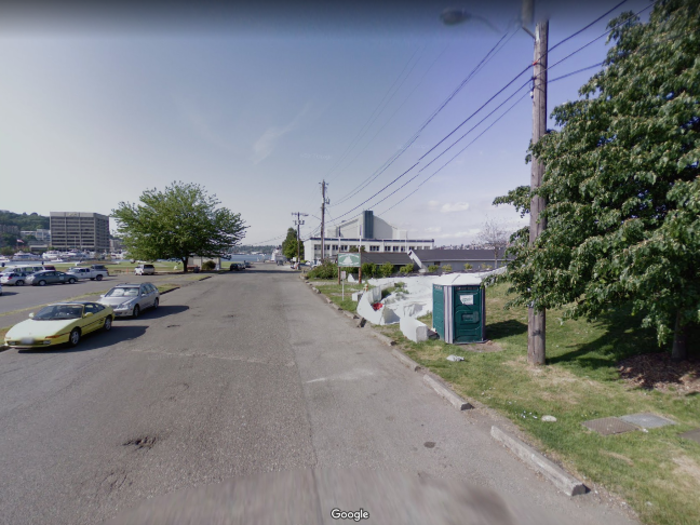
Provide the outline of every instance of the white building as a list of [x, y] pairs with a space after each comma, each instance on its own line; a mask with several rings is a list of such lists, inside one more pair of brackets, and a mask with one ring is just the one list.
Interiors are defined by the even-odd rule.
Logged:
[[[395, 228], [382, 219], [374, 216], [373, 211], [367, 210], [356, 218], [342, 223], [337, 227], [327, 231], [325, 238], [325, 257], [332, 257], [340, 253], [349, 252], [350, 248], [364, 246], [366, 252], [399, 252], [407, 253], [412, 250], [414, 251], [434, 248], [434, 239], [413, 239], [408, 237], [408, 231]], [[312, 237], [304, 242], [305, 259], [317, 261], [321, 259], [321, 241], [320, 237]]]

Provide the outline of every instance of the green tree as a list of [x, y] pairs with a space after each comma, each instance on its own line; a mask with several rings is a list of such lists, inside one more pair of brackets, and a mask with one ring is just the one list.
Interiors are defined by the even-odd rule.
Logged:
[[361, 269], [363, 278], [371, 278], [377, 276], [377, 265], [374, 263], [368, 262], [370, 263], [363, 263]]
[[400, 267], [399, 272], [399, 273], [403, 275], [407, 275], [413, 272], [414, 270], [414, 265], [415, 264], [411, 263], [410, 264]]
[[[700, 97], [700, 4], [695, 0], [670, 0], [657, 2], [647, 24], [627, 12], [611, 22], [613, 46], [608, 53], [604, 69], [592, 77], [580, 90], [581, 99], [558, 106], [552, 114], [560, 130], [551, 132], [530, 149], [533, 155], [544, 163], [546, 170], [539, 193], [549, 202], [543, 216], [548, 226], [533, 248], [528, 247], [528, 230], [521, 230], [512, 236], [514, 260], [509, 266], [508, 278], [520, 304], [534, 303], [536, 309], [566, 306], [568, 316], [594, 318], [622, 305], [629, 305], [645, 326], [654, 327], [661, 345], [673, 337], [672, 358], [685, 359], [689, 324], [698, 320], [700, 309], [700, 170], [700, 122], [698, 101]], [[530, 189], [521, 186], [494, 203], [511, 202], [522, 213], [528, 212]]]
[[393, 274], [394, 270], [394, 266], [389, 262], [387, 261], [380, 266], [378, 270], [378, 275], [381, 277], [385, 278], [389, 277]]
[[[285, 239], [282, 244], [282, 249], [283, 253], [286, 258], [291, 259], [296, 258], [298, 253], [297, 248], [297, 233], [295, 229], [290, 227], [287, 232], [287, 235]], [[302, 260], [305, 258], [304, 247], [303, 243], [299, 243], [299, 253]]]
[[118, 208], [112, 211], [112, 215], [117, 220], [119, 233], [127, 250], [134, 259], [149, 260], [177, 258], [183, 262], [184, 271], [187, 272], [187, 260], [189, 256], [217, 257], [224, 256], [244, 238], [246, 226], [240, 215], [222, 207], [217, 207], [220, 203], [215, 196], [211, 196], [198, 184], [174, 182], [163, 191], [153, 189], [144, 191], [139, 198], [141, 204], [120, 203]]

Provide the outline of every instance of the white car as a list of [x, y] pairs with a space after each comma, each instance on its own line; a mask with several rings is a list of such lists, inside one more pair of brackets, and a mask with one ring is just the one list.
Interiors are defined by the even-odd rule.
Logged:
[[28, 273], [17, 271], [12, 271], [8, 272], [3, 272], [0, 276], [0, 284], [10, 285], [17, 286], [22, 286], [25, 284], [26, 280], [33, 273]]
[[155, 275], [155, 269], [153, 265], [151, 264], [139, 264], [135, 269], [135, 275]]

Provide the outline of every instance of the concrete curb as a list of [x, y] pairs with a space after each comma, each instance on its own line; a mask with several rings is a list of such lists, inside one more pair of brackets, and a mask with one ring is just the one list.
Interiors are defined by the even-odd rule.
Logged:
[[531, 467], [542, 475], [560, 490], [569, 496], [584, 494], [588, 492], [588, 488], [581, 482], [569, 474], [560, 467], [534, 449], [517, 438], [506, 433], [497, 427], [492, 425], [491, 432], [491, 436], [524, 461]]
[[388, 346], [393, 346], [397, 343], [396, 342], [387, 336], [384, 335], [374, 331], [372, 335]]
[[401, 363], [408, 367], [411, 371], [415, 372], [419, 371], [422, 367], [398, 349], [394, 348], [391, 352], [393, 356], [397, 358]]
[[456, 408], [459, 410], [473, 409], [474, 407], [451, 390], [427, 374], [423, 376], [423, 381], [429, 385], [436, 393], [445, 399]]

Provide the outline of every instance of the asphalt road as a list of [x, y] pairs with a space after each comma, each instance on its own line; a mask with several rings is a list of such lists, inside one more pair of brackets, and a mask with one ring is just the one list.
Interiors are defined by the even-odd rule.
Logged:
[[[257, 270], [222, 274], [163, 296], [159, 310], [146, 312], [136, 320], [117, 320], [111, 332], [88, 335], [76, 349], [61, 348], [50, 351], [4, 351], [0, 355], [0, 524], [91, 524], [114, 518], [119, 523], [338, 523], [329, 516], [334, 505], [349, 510], [366, 509], [377, 523], [469, 523], [463, 511], [488, 502], [491, 510], [515, 523], [569, 524], [634, 524], [622, 511], [593, 494], [569, 498], [559, 493], [488, 437], [492, 420], [481, 411], [457, 412], [392, 357], [386, 347], [328, 307], [291, 272], [260, 264]], [[433, 516], [432, 510], [455, 514], [445, 521], [418, 519], [420, 512]], [[459, 489], [464, 482], [476, 487], [473, 492]], [[425, 480], [437, 480], [444, 485], [439, 490]]]

